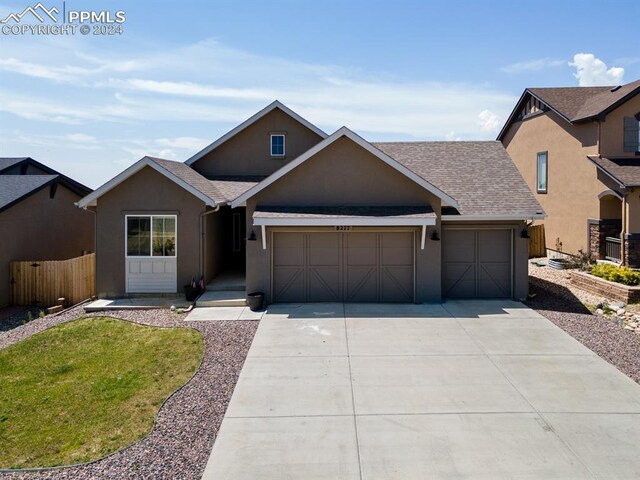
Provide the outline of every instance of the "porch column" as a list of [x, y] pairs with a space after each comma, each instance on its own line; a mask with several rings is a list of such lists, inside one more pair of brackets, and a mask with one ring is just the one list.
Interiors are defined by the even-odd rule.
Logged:
[[635, 188], [627, 193], [623, 202], [624, 214], [624, 232], [622, 240], [624, 245], [623, 252], [624, 259], [624, 264], [632, 268], [640, 268], [640, 188]]

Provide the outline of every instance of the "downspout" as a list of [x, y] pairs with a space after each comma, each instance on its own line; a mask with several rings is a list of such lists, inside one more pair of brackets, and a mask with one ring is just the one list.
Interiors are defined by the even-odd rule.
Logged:
[[204, 227], [204, 217], [211, 214], [219, 211], [221, 205], [219, 203], [213, 210], [205, 211], [200, 214], [200, 226], [199, 224], [200, 232], [199, 240], [200, 246], [200, 273], [204, 278], [204, 261], [205, 263], [204, 254], [204, 234], [205, 236]]
[[620, 265], [625, 265], [625, 236], [626, 232], [627, 210], [627, 199], [628, 193], [624, 193], [622, 200], [622, 226], [620, 236], [621, 241], [620, 246], [620, 254], [621, 258], [620, 261]]

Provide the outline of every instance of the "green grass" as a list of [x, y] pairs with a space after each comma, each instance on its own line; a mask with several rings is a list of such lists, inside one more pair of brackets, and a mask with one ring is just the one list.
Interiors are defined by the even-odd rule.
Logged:
[[199, 332], [189, 329], [167, 329], [143, 326], [109, 318], [93, 318], [73, 321], [47, 330], [0, 351], [0, 468], [24, 468], [62, 465], [90, 461], [129, 445], [146, 435], [152, 428], [155, 415], [164, 400], [191, 377], [198, 367], [204, 355], [204, 340]]

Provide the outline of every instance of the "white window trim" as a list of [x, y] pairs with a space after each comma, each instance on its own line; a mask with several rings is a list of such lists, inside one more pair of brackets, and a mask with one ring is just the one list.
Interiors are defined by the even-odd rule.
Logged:
[[[283, 133], [272, 133], [274, 134], [270, 134], [270, 146], [269, 144], [270, 152], [270, 156], [272, 157], [281, 158], [286, 156], [286, 135]], [[274, 154], [273, 151], [273, 138], [275, 137], [282, 137], [283, 145], [283, 153], [281, 154]]]
[[[130, 215], [125, 215], [125, 233], [124, 237], [125, 249], [125, 258], [130, 259], [151, 259], [155, 258], [162, 259], [166, 259], [177, 258], [178, 247], [177, 240], [178, 234], [177, 215], [157, 214], [132, 214]], [[172, 256], [157, 256], [153, 255], [153, 244], [150, 245], [150, 255], [146, 256], [139, 256], [141, 255], [132, 256], [128, 255], [128, 217], [150, 217], [150, 239], [153, 243], [153, 217], [173, 217], [175, 224], [175, 254]]]

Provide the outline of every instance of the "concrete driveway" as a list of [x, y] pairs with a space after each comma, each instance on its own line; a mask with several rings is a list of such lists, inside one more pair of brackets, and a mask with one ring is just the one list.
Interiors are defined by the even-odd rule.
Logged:
[[541, 316], [516, 301], [450, 301], [442, 305], [376, 305], [358, 304], [272, 305], [262, 319], [223, 422], [203, 478], [220, 480], [353, 479], [583, 479], [640, 479], [640, 386]]

